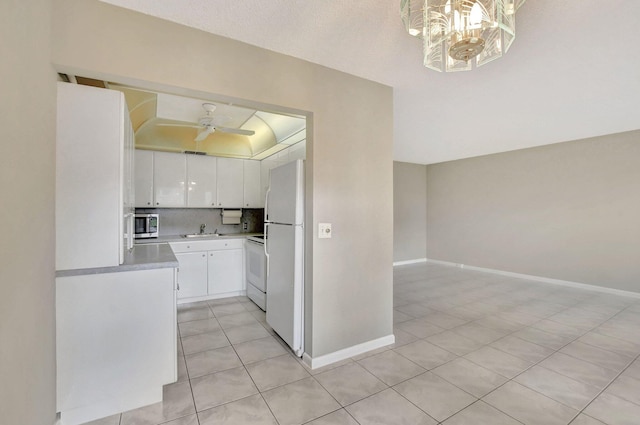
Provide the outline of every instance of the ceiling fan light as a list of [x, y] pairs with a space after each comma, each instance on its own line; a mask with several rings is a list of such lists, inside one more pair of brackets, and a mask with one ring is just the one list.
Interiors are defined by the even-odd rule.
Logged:
[[515, 37], [515, 13], [526, 0], [401, 0], [400, 11], [402, 21], [409, 34], [423, 39], [424, 66], [439, 72], [449, 72], [469, 70], [495, 60], [507, 52]]

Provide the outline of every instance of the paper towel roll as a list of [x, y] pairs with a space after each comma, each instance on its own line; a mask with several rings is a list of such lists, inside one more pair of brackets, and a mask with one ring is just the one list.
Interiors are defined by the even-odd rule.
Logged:
[[222, 210], [222, 224], [240, 224], [242, 215], [242, 210]]

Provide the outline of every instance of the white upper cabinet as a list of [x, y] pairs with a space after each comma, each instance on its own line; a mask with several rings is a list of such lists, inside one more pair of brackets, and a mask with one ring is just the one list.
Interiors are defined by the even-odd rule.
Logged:
[[221, 158], [217, 158], [217, 208], [241, 208], [243, 205], [243, 180], [244, 168], [242, 159]]
[[264, 199], [262, 198], [261, 183], [261, 162], [252, 160], [244, 160], [244, 202], [243, 207], [248, 208], [264, 208]]
[[153, 191], [153, 161], [154, 151], [140, 150], [136, 149], [134, 154], [135, 168], [135, 206], [138, 208], [150, 208], [154, 206]]
[[159, 208], [182, 207], [186, 207], [186, 160], [185, 155], [162, 152], [154, 152], [154, 199], [155, 203], [154, 207]]
[[186, 155], [188, 184], [187, 195], [187, 206], [194, 208], [211, 208], [217, 206], [217, 175], [216, 177], [217, 162], [215, 157], [195, 155]]
[[268, 188], [270, 170], [293, 160], [306, 158], [305, 143], [301, 142], [291, 146], [261, 161], [207, 156], [142, 150], [135, 150], [135, 207], [142, 208], [264, 208], [265, 195]]

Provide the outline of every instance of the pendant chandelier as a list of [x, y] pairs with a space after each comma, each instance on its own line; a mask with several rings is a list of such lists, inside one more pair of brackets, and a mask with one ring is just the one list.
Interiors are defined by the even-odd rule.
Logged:
[[500, 57], [507, 52], [515, 37], [515, 13], [526, 0], [401, 0], [400, 10], [403, 23], [409, 34], [423, 39], [425, 67], [441, 72], [464, 71], [483, 65]]

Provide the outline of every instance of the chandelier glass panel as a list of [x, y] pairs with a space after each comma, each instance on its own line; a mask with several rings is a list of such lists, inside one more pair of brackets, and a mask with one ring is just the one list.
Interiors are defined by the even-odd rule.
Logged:
[[475, 66], [481, 66], [500, 57], [507, 52], [515, 38], [515, 13], [526, 0], [401, 0], [400, 10], [403, 23], [409, 34], [423, 39], [424, 53], [424, 65], [428, 68], [441, 72], [461, 71], [470, 70]]

